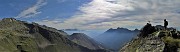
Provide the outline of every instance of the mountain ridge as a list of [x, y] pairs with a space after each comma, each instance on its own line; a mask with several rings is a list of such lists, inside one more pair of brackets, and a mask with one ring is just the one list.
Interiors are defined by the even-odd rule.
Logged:
[[0, 21], [0, 35], [1, 33], [0, 38], [1, 41], [0, 46], [0, 52], [97, 52], [101, 51], [104, 52], [108, 52], [108, 51], [100, 49], [98, 50], [92, 50], [85, 47], [79, 45], [75, 43], [68, 39], [67, 35], [68, 34], [62, 31], [58, 31], [57, 29], [45, 26], [39, 25], [36, 23], [28, 23], [24, 21], [17, 20], [14, 18], [5, 18], [1, 20]]
[[150, 24], [146, 24], [141, 30], [137, 37], [133, 39], [128, 43], [122, 47], [119, 51], [120, 52], [180, 52], [180, 37], [179, 33], [180, 34], [178, 30], [177, 32], [177, 30], [173, 28], [169, 28], [165, 29], [163, 26], [159, 25], [153, 26]]

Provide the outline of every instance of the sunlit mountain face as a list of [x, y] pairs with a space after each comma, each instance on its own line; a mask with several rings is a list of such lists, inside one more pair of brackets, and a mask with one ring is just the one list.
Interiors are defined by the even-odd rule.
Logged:
[[[20, 20], [28, 24], [29, 23], [35, 24], [38, 26], [43, 26], [47, 27], [42, 29], [48, 29], [48, 32], [52, 30], [63, 32], [63, 34], [67, 34], [62, 37], [68, 40], [64, 42], [70, 41], [71, 42], [67, 37], [72, 35], [74, 33], [83, 33], [89, 37], [95, 40], [94, 42], [99, 42], [98, 44], [106, 45], [101, 47], [104, 47], [118, 51], [120, 47], [121, 47], [132, 39], [136, 37], [139, 32], [139, 31], [135, 33], [130, 30], [139, 29], [140, 31], [142, 27], [147, 24], [147, 23], [153, 25], [151, 26], [162, 25], [163, 28], [164, 23], [164, 19], [165, 19], [169, 22], [168, 27], [169, 28], [173, 28], [179, 30], [180, 30], [180, 25], [179, 21], [180, 17], [180, 0], [0, 0], [0, 23], [2, 20], [2, 23], [7, 25], [2, 19], [8, 18], [7, 22], [8, 21], [13, 22], [13, 20], [17, 20], [18, 21]], [[122, 32], [118, 30], [117, 29], [118, 32], [105, 33], [110, 29], [116, 29], [119, 27], [125, 28], [129, 32]], [[114, 42], [113, 46], [109, 45], [109, 42], [105, 40], [110, 40], [110, 38]], [[26, 29], [28, 32], [28, 29], [34, 29], [27, 26], [23, 26], [29, 28], [22, 28], [23, 30]], [[8, 25], [12, 25], [11, 23], [8, 23]], [[22, 25], [25, 25], [23, 24], [19, 23]], [[59, 35], [55, 35], [53, 36], [57, 36]], [[73, 46], [77, 46], [76, 44]], [[12, 24], [16, 24], [16, 21], [15, 23]], [[18, 32], [19, 34], [19, 29]], [[39, 31], [41, 30], [36, 30]], [[37, 32], [40, 33], [42, 32]], [[52, 34], [47, 34], [50, 35]], [[72, 44], [74, 43], [69, 43]]]

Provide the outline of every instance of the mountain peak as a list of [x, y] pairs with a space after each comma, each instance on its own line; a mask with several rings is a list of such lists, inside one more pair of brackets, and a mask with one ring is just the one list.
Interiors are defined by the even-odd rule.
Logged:
[[110, 28], [110, 29], [105, 32], [128, 32], [132, 31], [126, 28], [122, 28], [118, 27], [117, 29]]
[[4, 21], [8, 21], [13, 22], [11, 21], [16, 21], [16, 19], [14, 18], [5, 18], [1, 20]]
[[116, 29], [120, 29], [129, 30], [127, 28], [119, 27]]

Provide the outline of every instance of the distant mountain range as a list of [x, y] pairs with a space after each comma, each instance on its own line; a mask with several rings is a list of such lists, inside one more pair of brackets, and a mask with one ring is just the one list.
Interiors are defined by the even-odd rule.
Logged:
[[136, 34], [140, 31], [138, 29], [132, 30], [130, 30], [126, 28], [119, 28], [119, 27], [116, 29], [112, 29], [112, 28], [108, 30], [102, 34], [96, 37], [95, 40], [97, 40], [97, 41], [102, 43], [102, 45], [108, 48], [113, 50], [118, 51], [120, 47], [121, 47], [126, 43], [132, 39], [132, 38], [136, 36]]
[[57, 29], [45, 26], [39, 25], [36, 23], [28, 23], [24, 21], [20, 21], [13, 18], [7, 18], [0, 20], [0, 52], [108, 52], [107, 50], [101, 49], [89, 49], [76, 43], [72, 41], [68, 38], [68, 34], [63, 31], [59, 30], [59, 32]]

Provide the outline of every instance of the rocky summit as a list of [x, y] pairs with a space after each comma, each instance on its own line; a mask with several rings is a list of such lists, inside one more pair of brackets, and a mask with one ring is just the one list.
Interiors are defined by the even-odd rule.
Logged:
[[96, 50], [92, 50], [77, 44], [70, 40], [69, 39], [67, 36], [67, 35], [68, 34], [63, 31], [58, 31], [57, 29], [49, 27], [43, 25], [39, 25], [36, 23], [28, 23], [24, 21], [20, 21], [13, 18], [6, 18], [1, 20], [0, 21], [0, 52], [107, 52], [107, 51], [102, 49]]
[[157, 26], [153, 26], [150, 24], [148, 24], [143, 27], [138, 35], [139, 36], [133, 39], [128, 43], [121, 48], [119, 52], [180, 52], [180, 35], [179, 31], [175, 30], [177, 29], [171, 28], [165, 29], [164, 27], [159, 25]]

